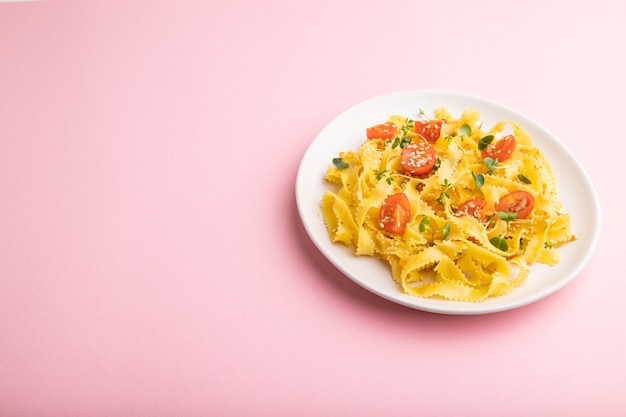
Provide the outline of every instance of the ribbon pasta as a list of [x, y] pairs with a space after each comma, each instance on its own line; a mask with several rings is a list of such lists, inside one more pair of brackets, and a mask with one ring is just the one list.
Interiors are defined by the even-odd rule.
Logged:
[[[557, 195], [556, 182], [549, 163], [526, 132], [512, 120], [500, 121], [484, 132], [478, 111], [467, 110], [456, 120], [444, 107], [434, 111], [435, 119], [444, 121], [439, 139], [431, 145], [436, 149], [438, 161], [436, 169], [426, 177], [413, 177], [403, 171], [400, 161], [401, 149], [389, 140], [377, 139], [367, 140], [355, 151], [341, 152], [338, 157], [346, 164], [341, 167], [330, 165], [326, 173], [326, 180], [337, 187], [332, 191], [325, 191], [321, 201], [321, 212], [331, 241], [352, 246], [357, 256], [370, 256], [379, 258], [389, 263], [392, 278], [405, 293], [415, 296], [474, 302], [506, 294], [527, 278], [530, 265], [536, 262], [551, 265], [559, 263], [558, 247], [576, 239], [571, 231], [569, 214], [563, 213]], [[505, 221], [494, 215], [485, 222], [468, 215], [454, 215], [462, 202], [477, 198], [496, 202], [505, 195], [516, 190], [523, 190], [532, 194], [536, 202], [529, 217]], [[400, 192], [406, 193], [411, 205], [410, 219], [402, 235], [391, 233], [380, 227], [379, 211], [388, 196]], [[509, 159], [490, 167], [486, 165], [478, 145], [481, 138], [490, 135], [500, 137], [508, 132], [516, 137], [517, 147]], [[397, 126], [397, 130], [412, 141], [424, 140], [411, 127], [412, 120], [395, 114], [387, 120]], [[506, 250], [491, 243], [494, 236], [506, 241]], [[479, 173], [485, 182], [479, 184], [475, 178]], [[425, 217], [429, 227], [424, 227]]]

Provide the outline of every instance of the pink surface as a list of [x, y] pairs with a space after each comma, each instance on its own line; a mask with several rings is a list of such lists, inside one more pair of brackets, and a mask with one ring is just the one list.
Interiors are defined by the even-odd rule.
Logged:
[[[625, 7], [618, 1], [600, 0], [592, 4], [564, 1], [387, 1], [376, 4], [351, 1], [189, 1], [185, 2], [53, 1], [0, 4], [0, 416], [590, 416], [626, 415], [626, 345], [622, 230], [626, 228], [623, 191], [625, 64]], [[604, 228], [595, 256], [577, 279], [556, 294], [526, 307], [492, 315], [458, 317], [429, 314], [390, 303], [360, 288], [333, 268], [307, 239], [295, 209], [294, 186], [299, 160], [316, 133], [339, 112], [369, 97], [401, 89], [451, 89], [500, 101], [532, 117], [560, 137], [587, 169], [600, 196]]]

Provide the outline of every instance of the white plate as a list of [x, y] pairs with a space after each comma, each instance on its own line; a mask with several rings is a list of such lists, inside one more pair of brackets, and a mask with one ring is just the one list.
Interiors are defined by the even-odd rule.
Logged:
[[[373, 98], [350, 108], [333, 119], [315, 138], [303, 156], [296, 179], [296, 199], [300, 217], [309, 236], [322, 253], [344, 274], [365, 288], [382, 297], [403, 305], [425, 311], [449, 314], [480, 314], [498, 312], [523, 306], [543, 298], [563, 287], [575, 277], [589, 261], [598, 239], [600, 227], [600, 211], [597, 196], [589, 178], [580, 164], [567, 148], [555, 136], [526, 116], [510, 108], [486, 99], [459, 93], [427, 90], [398, 92]], [[509, 294], [476, 303], [417, 298], [403, 293], [392, 279], [388, 265], [379, 259], [355, 255], [353, 249], [330, 241], [320, 211], [320, 201], [324, 192], [330, 188], [324, 179], [327, 168], [340, 151], [356, 150], [365, 139], [365, 128], [386, 121], [388, 116], [395, 114], [416, 118], [421, 108], [427, 115], [432, 115], [434, 109], [442, 106], [447, 108], [454, 117], [459, 117], [465, 109], [470, 108], [480, 112], [483, 125], [488, 127], [501, 120], [514, 120], [531, 135], [535, 144], [546, 156], [554, 171], [564, 211], [571, 214], [572, 228], [578, 240], [560, 248], [561, 262], [555, 266], [533, 264], [528, 278]]]

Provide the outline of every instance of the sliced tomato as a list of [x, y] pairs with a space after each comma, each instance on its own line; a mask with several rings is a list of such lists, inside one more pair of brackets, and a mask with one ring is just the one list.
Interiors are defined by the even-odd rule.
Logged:
[[397, 193], [388, 196], [380, 208], [379, 219], [381, 228], [389, 232], [399, 234], [404, 233], [406, 226], [410, 219], [411, 210], [410, 209], [410, 203], [405, 193]]
[[421, 136], [425, 139], [430, 142], [436, 142], [439, 138], [441, 134], [441, 130], [443, 122], [442, 120], [438, 120], [434, 120], [416, 121], [414, 123], [416, 133]]
[[367, 139], [392, 139], [396, 136], [396, 132], [397, 128], [395, 124], [390, 122], [385, 122], [387, 123], [380, 124], [370, 127], [366, 129]]
[[482, 152], [482, 158], [488, 158], [496, 159], [500, 162], [504, 161], [510, 158], [512, 154], [516, 147], [516, 138], [512, 135], [508, 135], [497, 141], [495, 144], [488, 145]]
[[461, 217], [467, 215], [469, 215], [479, 220], [485, 220], [494, 213], [494, 203], [483, 199], [469, 199], [460, 204], [455, 213], [456, 216]]
[[403, 148], [400, 159], [401, 165], [407, 173], [413, 176], [419, 176], [427, 174], [432, 171], [436, 163], [437, 157], [435, 149], [426, 142], [415, 142], [407, 145]]
[[526, 218], [531, 212], [534, 206], [534, 197], [528, 192], [521, 190], [516, 190], [502, 197], [496, 206], [496, 210], [513, 213], [517, 213], [517, 218], [520, 219]]

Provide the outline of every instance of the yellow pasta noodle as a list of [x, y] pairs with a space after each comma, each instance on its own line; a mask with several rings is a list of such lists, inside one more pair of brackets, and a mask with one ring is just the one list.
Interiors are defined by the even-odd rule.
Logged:
[[[353, 246], [355, 255], [377, 257], [389, 264], [391, 277], [401, 291], [414, 296], [476, 302], [508, 293], [527, 278], [530, 265], [537, 262], [554, 266], [559, 262], [558, 247], [576, 239], [571, 231], [569, 215], [564, 212], [557, 196], [556, 181], [549, 163], [527, 133], [512, 120], [500, 121], [487, 129], [483, 128], [478, 111], [466, 110], [456, 119], [444, 108], [438, 108], [431, 120], [439, 123], [440, 134], [429, 142], [415, 131], [417, 122], [400, 115], [391, 116], [385, 121], [395, 126], [394, 137], [366, 139], [358, 149], [341, 152], [326, 171], [326, 180], [334, 186], [322, 196], [321, 210], [331, 242]], [[402, 161], [403, 147], [422, 142], [428, 143], [436, 152], [436, 165], [426, 175], [409, 175]], [[410, 204], [410, 212], [400, 231], [391, 231], [384, 227], [381, 210], [388, 196], [404, 192]], [[534, 204], [529, 214], [523, 214], [524, 207], [502, 210], [506, 196], [520, 192], [529, 193], [533, 198]], [[495, 149], [508, 135], [515, 138], [515, 150], [500, 159], [485, 157], [484, 148]], [[471, 201], [486, 202], [484, 212], [474, 212], [466, 205]]]

